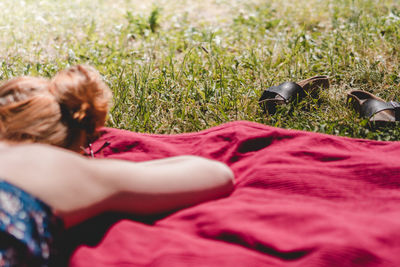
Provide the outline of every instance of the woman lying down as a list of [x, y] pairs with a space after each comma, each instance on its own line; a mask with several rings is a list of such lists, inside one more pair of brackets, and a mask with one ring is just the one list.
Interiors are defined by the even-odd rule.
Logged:
[[76, 66], [56, 74], [52, 80], [30, 77], [20, 77], [4, 83], [0, 88], [0, 266], [49, 266], [57, 253], [56, 236], [65, 229], [107, 211], [112, 211], [143, 215], [162, 214], [227, 195], [232, 191], [234, 180], [232, 171], [223, 163], [195, 156], [183, 156], [138, 163], [119, 160], [86, 158], [78, 153], [96, 134], [96, 130], [104, 124], [111, 96], [110, 90], [102, 81], [100, 76], [93, 68], [85, 66]]

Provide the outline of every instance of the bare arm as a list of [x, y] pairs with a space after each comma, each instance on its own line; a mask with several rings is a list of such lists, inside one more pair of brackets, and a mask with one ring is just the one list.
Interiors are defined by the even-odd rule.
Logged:
[[[106, 180], [118, 188], [118, 193], [115, 198], [115, 202], [114, 207], [121, 211], [133, 212], [139, 214], [154, 214], [172, 210], [188, 206], [207, 200], [216, 198], [230, 193], [233, 188], [233, 173], [225, 164], [215, 161], [193, 156], [181, 156], [177, 157], [138, 163], [134, 166], [129, 162], [106, 160], [102, 162], [102, 174], [98, 174], [98, 177], [102, 176], [106, 182]], [[106, 178], [113, 175], [117, 179], [110, 180]], [[132, 172], [135, 172], [134, 179], [132, 179]], [[132, 204], [126, 206], [127, 202]]]
[[41, 145], [20, 145], [0, 148], [0, 177], [21, 188], [49, 204], [64, 220], [67, 226], [71, 226], [100, 213], [106, 211], [118, 211], [144, 215], [167, 212], [223, 196], [229, 194], [233, 187], [233, 174], [227, 166], [221, 163], [214, 161], [192, 156], [185, 156], [141, 163], [115, 160], [91, 160], [74, 153], [62, 149]]

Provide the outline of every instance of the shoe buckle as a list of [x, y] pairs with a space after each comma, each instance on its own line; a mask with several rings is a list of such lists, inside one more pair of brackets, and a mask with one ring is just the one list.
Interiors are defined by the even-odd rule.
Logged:
[[390, 101], [390, 104], [395, 108], [400, 108], [400, 103], [394, 101]]

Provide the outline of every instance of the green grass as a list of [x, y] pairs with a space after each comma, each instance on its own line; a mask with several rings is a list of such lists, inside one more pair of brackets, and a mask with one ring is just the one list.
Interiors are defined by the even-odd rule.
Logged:
[[[154, 1], [142, 6], [141, 1], [84, 1], [72, 0], [20, 1], [6, 0], [0, 4], [3, 15], [0, 19], [0, 79], [4, 80], [21, 75], [29, 75], [51, 77], [59, 70], [74, 64], [90, 64], [98, 69], [114, 93], [114, 103], [107, 126], [142, 132], [163, 133], [176, 133], [196, 131], [233, 120], [248, 120], [279, 127], [304, 130], [344, 136], [382, 140], [400, 140], [399, 125], [372, 127], [345, 104], [346, 91], [353, 89], [367, 90], [385, 99], [399, 101], [400, 63], [400, 6], [397, 1], [348, 0], [222, 1]], [[265, 115], [256, 103], [263, 90], [284, 81], [298, 81], [316, 75], [330, 75], [331, 89], [321, 92], [317, 100], [307, 96], [302, 102], [281, 107], [275, 115]]]

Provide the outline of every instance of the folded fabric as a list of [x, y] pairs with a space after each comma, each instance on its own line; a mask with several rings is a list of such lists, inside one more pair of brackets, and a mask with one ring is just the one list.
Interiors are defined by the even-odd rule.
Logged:
[[174, 135], [143, 134], [108, 128], [104, 128], [104, 134], [92, 146], [96, 157], [142, 161], [187, 154], [197, 155], [222, 161], [229, 165], [235, 173], [237, 183], [234, 192], [228, 197], [194, 206], [159, 218], [141, 219], [112, 214], [98, 218], [68, 232], [70, 253], [69, 266], [327, 266], [400, 266], [400, 142], [382, 142], [339, 137], [302, 131], [280, 129], [245, 121], [226, 123], [200, 132]]

